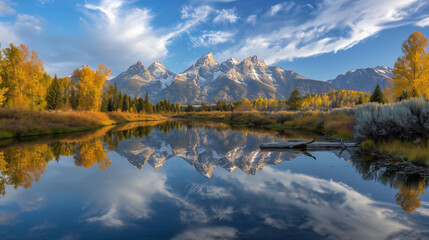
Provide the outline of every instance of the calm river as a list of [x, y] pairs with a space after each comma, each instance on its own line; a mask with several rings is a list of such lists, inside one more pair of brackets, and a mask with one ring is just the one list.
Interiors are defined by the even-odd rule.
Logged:
[[0, 141], [0, 239], [419, 239], [429, 239], [429, 196], [424, 194], [429, 177], [418, 173], [407, 174], [401, 168], [378, 164], [375, 157], [362, 155], [352, 151], [301, 152], [297, 151], [265, 152], [258, 149], [261, 143], [301, 138], [311, 140], [314, 136], [310, 133], [260, 130], [239, 126], [232, 126], [220, 123], [206, 123], [170, 121], [164, 122], [107, 127], [92, 133], [83, 133], [33, 139], [28, 139], [24, 142]]

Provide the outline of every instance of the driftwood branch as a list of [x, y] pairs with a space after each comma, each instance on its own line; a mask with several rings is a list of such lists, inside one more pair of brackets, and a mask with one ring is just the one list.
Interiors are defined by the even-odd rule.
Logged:
[[359, 145], [358, 143], [354, 142], [343, 142], [342, 138], [339, 142], [315, 142], [315, 138], [311, 141], [291, 141], [283, 142], [265, 143], [260, 145], [260, 148], [265, 150], [274, 149], [300, 149], [315, 150], [334, 149], [338, 149], [338, 148], [342, 149], [350, 147], [358, 147]]

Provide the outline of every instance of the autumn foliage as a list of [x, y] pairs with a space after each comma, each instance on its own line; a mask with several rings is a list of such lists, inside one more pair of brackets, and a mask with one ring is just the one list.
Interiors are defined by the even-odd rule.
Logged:
[[420, 32], [417, 31], [410, 35], [408, 39], [404, 41], [401, 48], [404, 55], [398, 58], [395, 64], [393, 72], [393, 79], [395, 86], [393, 90], [396, 96], [401, 99], [422, 96], [429, 96], [429, 54], [427, 54], [425, 48], [428, 48], [428, 39]]
[[11, 43], [9, 48], [2, 49], [0, 57], [0, 104], [8, 108], [15, 108], [35, 110], [42, 110], [46, 107], [46, 102], [45, 100], [47, 89], [51, 82], [51, 77], [44, 72], [43, 61], [38, 58], [37, 52], [29, 50], [28, 47], [22, 44], [19, 47], [12, 44]]

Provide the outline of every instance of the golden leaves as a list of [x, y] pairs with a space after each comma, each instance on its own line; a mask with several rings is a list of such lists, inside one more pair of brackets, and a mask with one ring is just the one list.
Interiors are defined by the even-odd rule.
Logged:
[[425, 187], [423, 182], [419, 182], [417, 186], [411, 187], [413, 186], [407, 186], [401, 185], [400, 188], [400, 192], [399, 192], [395, 195], [396, 201], [397, 204], [401, 206], [401, 207], [405, 212], [410, 213], [417, 209], [421, 207], [421, 201], [419, 198], [422, 193], [424, 196], [424, 191]]
[[100, 106], [100, 101], [102, 89], [106, 78], [110, 75], [111, 71], [103, 64], [99, 64], [97, 69], [95, 73], [89, 66], [78, 69], [74, 71], [73, 76], [78, 79], [78, 100], [79, 108], [83, 110], [98, 111]]
[[[427, 54], [425, 50], [428, 46], [428, 40], [424, 35], [417, 31], [410, 35], [408, 39], [404, 41], [401, 48], [404, 55], [398, 58], [395, 64], [393, 72], [393, 81], [395, 85], [393, 89], [396, 96], [406, 98], [420, 96], [424, 95], [429, 96], [429, 54]], [[406, 95], [404, 95], [406, 91]]]

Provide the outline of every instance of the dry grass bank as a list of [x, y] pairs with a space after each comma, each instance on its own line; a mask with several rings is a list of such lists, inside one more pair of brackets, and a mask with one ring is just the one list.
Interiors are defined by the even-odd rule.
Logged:
[[114, 112], [110, 113], [98, 112], [74, 111], [28, 111], [18, 110], [0, 109], [0, 138], [6, 138], [30, 136], [45, 134], [50, 134], [72, 132], [93, 129], [103, 126], [139, 121], [147, 121], [162, 120], [166, 118], [159, 115], [153, 115], [126, 113]]

